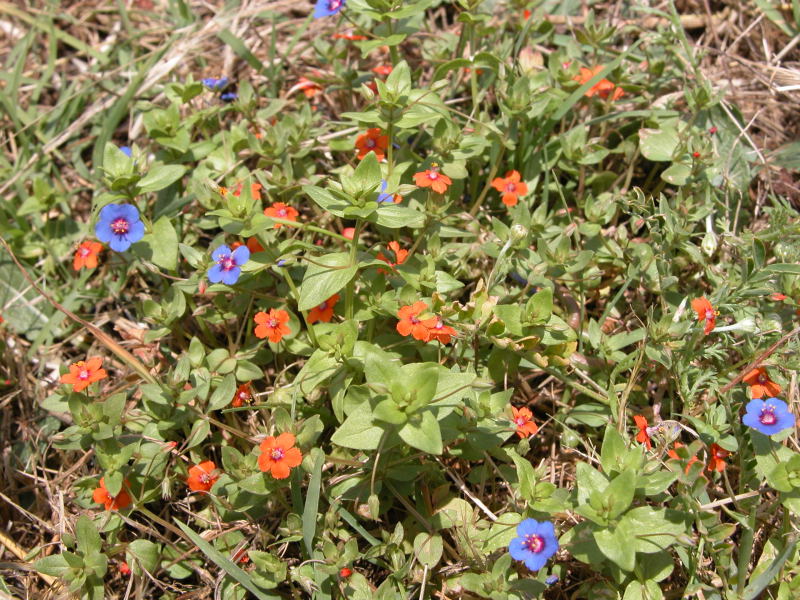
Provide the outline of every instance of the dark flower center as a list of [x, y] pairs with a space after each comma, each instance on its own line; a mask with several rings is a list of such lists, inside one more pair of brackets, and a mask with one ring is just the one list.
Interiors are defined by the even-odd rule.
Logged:
[[79, 379], [84, 380], [88, 379], [90, 375], [89, 371], [87, 369], [83, 369], [79, 372], [78, 377]]
[[111, 228], [114, 234], [119, 235], [123, 235], [128, 233], [130, 225], [126, 219], [122, 218], [118, 218], [111, 223]]
[[506, 184], [505, 188], [507, 192], [514, 193], [516, 190], [516, 184], [512, 182]]
[[714, 316], [714, 311], [710, 309], [707, 309], [705, 312], [705, 320], [713, 320], [715, 315]]
[[370, 148], [374, 148], [376, 145], [376, 141], [372, 138], [368, 138], [366, 142], [365, 143], [366, 147]]
[[273, 318], [269, 320], [269, 327], [273, 328], [277, 328], [279, 325], [278, 320], [274, 318]]
[[271, 451], [271, 458], [274, 460], [281, 460], [284, 456], [284, 450], [280, 448], [276, 448]]
[[544, 549], [545, 545], [544, 539], [540, 536], [535, 534], [531, 534], [524, 536], [523, 547], [535, 553], [539, 553]]
[[342, 5], [342, 0], [329, 0], [328, 5], [330, 11], [337, 11]]
[[319, 310], [324, 310], [326, 309], [328, 305], [327, 306], [327, 301], [325, 301], [318, 306]]
[[761, 410], [761, 413], [759, 417], [759, 421], [764, 425], [768, 426], [773, 425], [777, 422], [777, 418], [775, 415], [775, 408], [771, 406], [768, 406]]
[[762, 373], [761, 375], [760, 373], [757, 379], [758, 383], [763, 384], [764, 384], [768, 381], [768, 377], [764, 374]]

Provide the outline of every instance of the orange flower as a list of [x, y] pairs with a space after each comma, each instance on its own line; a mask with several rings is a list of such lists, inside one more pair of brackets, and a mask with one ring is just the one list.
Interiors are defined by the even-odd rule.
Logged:
[[712, 471], [721, 472], [725, 470], [726, 466], [725, 460], [731, 453], [713, 442], [709, 450], [709, 460], [707, 464], [707, 470]]
[[262, 252], [265, 250], [256, 237], [251, 237], [247, 239], [246, 247], [250, 250], [251, 253]]
[[516, 430], [517, 435], [521, 438], [529, 437], [535, 435], [538, 431], [538, 426], [533, 421], [533, 416], [531, 411], [527, 407], [517, 408], [512, 406], [513, 421], [517, 427]]
[[337, 33], [333, 34], [332, 39], [343, 39], [351, 41], [359, 41], [369, 39], [365, 36], [351, 33], [349, 32], [344, 33]]
[[[255, 201], [261, 199], [260, 189], [261, 190], [263, 186], [259, 183], [251, 183], [251, 195]], [[237, 188], [232, 194], [237, 197], [241, 195], [243, 185], [241, 182], [237, 184]]]
[[648, 432], [648, 424], [646, 418], [640, 415], [635, 415], [633, 418], [638, 429], [639, 429], [639, 433], [637, 434], [636, 441], [644, 444], [648, 450], [652, 448], [651, 438]]
[[332, 319], [334, 312], [334, 307], [341, 297], [337, 294], [335, 294], [319, 305], [313, 308], [312, 308], [308, 315], [308, 323], [312, 324], [318, 321], [328, 323]]
[[129, 566], [126, 562], [125, 563], [124, 561], [119, 564], [118, 569], [121, 575], [125, 576], [129, 576], [131, 574], [131, 570]]
[[220, 476], [216, 472], [217, 467], [213, 461], [205, 461], [190, 468], [187, 480], [187, 485], [191, 491], [202, 491], [209, 492]]
[[355, 234], [355, 228], [353, 227], [347, 227], [342, 230], [342, 235], [346, 238], [350, 240], [352, 240]]
[[704, 297], [692, 299], [691, 306], [697, 315], [698, 321], [702, 322], [705, 321], [704, 335], [707, 335], [715, 328], [717, 312], [714, 309], [709, 300]]
[[517, 204], [519, 197], [528, 194], [527, 184], [521, 181], [521, 175], [515, 169], [506, 173], [505, 178], [496, 178], [491, 182], [492, 187], [502, 194], [502, 202], [508, 206], [513, 206]]
[[[271, 206], [264, 209], [264, 214], [271, 218], [277, 218], [295, 222], [299, 213], [292, 207], [280, 202], [274, 202]], [[282, 223], [276, 223], [273, 229], [279, 229], [282, 225]]]
[[60, 382], [73, 385], [73, 391], [80, 392], [94, 382], [107, 377], [107, 372], [101, 368], [103, 358], [95, 357], [85, 361], [79, 361], [70, 365], [68, 373], [61, 376]]
[[374, 73], [381, 76], [387, 76], [392, 73], [393, 67], [390, 65], [380, 65], [373, 68], [372, 71]]
[[422, 301], [418, 301], [413, 304], [401, 307], [398, 312], [399, 321], [396, 326], [396, 330], [403, 336], [412, 335], [415, 339], [426, 342], [430, 340], [430, 329], [437, 324], [438, 320], [436, 317], [428, 318], [424, 320], [418, 319], [419, 315], [428, 309], [428, 305]]
[[442, 344], [446, 344], [450, 343], [452, 336], [456, 336], [456, 332], [452, 327], [444, 325], [444, 324], [441, 318], [437, 318], [436, 322], [429, 330], [429, 335], [430, 341], [437, 341]]
[[[624, 91], [608, 80], [602, 79], [587, 91], [584, 96], [589, 97], [597, 95], [605, 100], [610, 94], [613, 100], [617, 100], [624, 95]], [[605, 68], [601, 65], [590, 68], [580, 67], [580, 74], [572, 78], [581, 85], [588, 82]]]
[[370, 151], [374, 152], [378, 160], [382, 160], [388, 147], [389, 140], [388, 135], [383, 135], [381, 128], [370, 128], [365, 133], [358, 136], [355, 143], [355, 147], [358, 151], [358, 160], [363, 159]]
[[256, 336], [261, 339], [268, 337], [270, 342], [277, 343], [281, 340], [283, 336], [291, 334], [291, 330], [286, 324], [289, 320], [289, 315], [286, 311], [277, 309], [270, 309], [269, 314], [261, 311], [254, 316], [254, 320], [257, 325], [254, 332]]
[[770, 300], [777, 301], [782, 301], [786, 299], [787, 297], [786, 295], [778, 292], [774, 293], [770, 295]]
[[[385, 262], [394, 269], [394, 267], [404, 263], [408, 255], [408, 250], [402, 249], [397, 241], [392, 241], [388, 243], [388, 248], [394, 255], [396, 262], [393, 262], [379, 251], [376, 257], [377, 259]], [[380, 268], [377, 272], [386, 274], [387, 272]]]
[[[676, 451], [678, 449], [684, 446], [682, 443], [676, 441], [673, 445], [673, 449], [668, 450], [667, 454], [671, 459], [681, 460], [681, 458]], [[691, 467], [694, 463], [698, 461], [697, 456], [693, 456], [689, 458], [684, 470], [686, 474], [690, 471]]]
[[105, 486], [104, 477], [101, 477], [98, 488], [93, 491], [93, 502], [105, 505], [105, 510], [121, 510], [129, 506], [132, 502], [131, 496], [125, 489], [128, 484], [127, 480], [124, 482], [123, 487], [116, 496], [111, 496]]
[[532, 13], [531, 12], [529, 9], [524, 9], [523, 14], [523, 18], [527, 21], [530, 17]]
[[249, 383], [245, 383], [238, 386], [231, 403], [232, 406], [237, 408], [246, 404], [249, 405], [254, 401]]
[[771, 380], [767, 372], [766, 368], [759, 367], [752, 370], [743, 378], [743, 382], [750, 386], [751, 399], [759, 399], [765, 396], [770, 397], [776, 397], [781, 393], [782, 389], [780, 385]]
[[300, 77], [297, 84], [294, 85], [287, 93], [288, 96], [298, 91], [302, 91], [306, 97], [310, 99], [322, 92], [322, 87], [317, 83], [305, 77]]
[[422, 188], [427, 187], [431, 187], [433, 191], [439, 194], [444, 194], [452, 183], [451, 179], [445, 175], [440, 173], [438, 166], [435, 162], [428, 170], [414, 174], [414, 179], [417, 186]]
[[270, 472], [275, 479], [284, 479], [288, 477], [291, 469], [298, 466], [302, 461], [302, 455], [299, 449], [294, 447], [295, 441], [295, 436], [289, 432], [279, 435], [277, 438], [270, 436], [264, 439], [260, 445], [261, 453], [258, 458], [259, 469], [263, 472]]
[[77, 249], [74, 256], [73, 265], [74, 270], [77, 271], [85, 267], [91, 269], [96, 268], [98, 263], [98, 255], [103, 247], [99, 242], [91, 241], [83, 241]]

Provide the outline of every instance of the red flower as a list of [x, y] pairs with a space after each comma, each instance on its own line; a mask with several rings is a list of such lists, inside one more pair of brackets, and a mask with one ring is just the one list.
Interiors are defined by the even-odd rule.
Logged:
[[[263, 186], [259, 183], [251, 183], [251, 195], [255, 201], [261, 199], [260, 189], [261, 190]], [[239, 182], [236, 189], [232, 194], [237, 197], [241, 195], [243, 183]]]
[[378, 160], [382, 160], [388, 147], [389, 140], [388, 135], [383, 135], [381, 128], [370, 128], [365, 133], [358, 136], [355, 143], [355, 148], [359, 151], [357, 156], [359, 160], [363, 159], [370, 151], [374, 152]]
[[305, 77], [300, 77], [297, 84], [294, 85], [287, 93], [287, 95], [292, 95], [298, 91], [302, 91], [306, 97], [310, 99], [322, 92], [322, 87], [317, 83]]
[[346, 238], [350, 240], [352, 240], [355, 234], [355, 228], [353, 227], [347, 227], [342, 230], [342, 235]]
[[259, 469], [263, 472], [270, 472], [275, 479], [284, 479], [288, 477], [291, 469], [299, 465], [302, 461], [302, 455], [299, 449], [294, 447], [295, 441], [295, 436], [288, 432], [280, 435], [276, 438], [271, 436], [264, 439], [260, 445], [261, 453], [258, 458]]
[[418, 318], [420, 314], [424, 312], [428, 309], [428, 305], [422, 301], [418, 301], [411, 305], [404, 306], [399, 309], [398, 314], [399, 321], [396, 326], [396, 330], [403, 336], [412, 335], [415, 339], [426, 342], [430, 340], [430, 330], [438, 321], [437, 317], [427, 318], [423, 320]]
[[348, 578], [352, 575], [352, 571], [351, 569], [347, 567], [342, 567], [339, 572], [339, 576], [344, 579]]
[[526, 438], [535, 435], [538, 431], [538, 426], [533, 421], [533, 416], [531, 411], [526, 407], [518, 408], [511, 406], [513, 417], [513, 421], [516, 426], [516, 433], [521, 438]]
[[[624, 95], [624, 91], [608, 80], [602, 79], [587, 91], [584, 96], [589, 97], [597, 95], [605, 100], [610, 94], [613, 100], [617, 100]], [[580, 67], [580, 74], [572, 78], [581, 85], [588, 82], [605, 68], [601, 65], [590, 68]]]
[[502, 202], [508, 206], [513, 206], [517, 204], [518, 198], [528, 193], [527, 183], [521, 181], [521, 176], [519, 172], [513, 170], [506, 173], [505, 178], [496, 178], [491, 182], [492, 187], [502, 194]]
[[247, 239], [246, 245], [248, 249], [249, 249], [251, 253], [262, 252], [265, 250], [256, 237], [251, 237]]
[[743, 382], [750, 386], [750, 394], [752, 399], [759, 399], [765, 396], [770, 397], [776, 397], [781, 393], [782, 389], [780, 385], [771, 380], [767, 372], [766, 368], [759, 367], [752, 370], [743, 377]]
[[232, 400], [231, 405], [236, 408], [241, 407], [246, 404], [249, 405], [254, 401], [249, 383], [245, 383], [238, 386]]
[[451, 179], [445, 175], [440, 173], [438, 166], [435, 162], [428, 170], [414, 174], [414, 179], [417, 186], [422, 188], [431, 187], [433, 191], [439, 194], [444, 194], [452, 183]]
[[523, 12], [523, 18], [527, 21], [530, 17], [532, 13], [531, 12], [529, 9], [525, 9]]
[[188, 473], [187, 484], [191, 491], [210, 491], [213, 486], [219, 477], [216, 471], [216, 464], [212, 461], [206, 461], [190, 468]]
[[648, 424], [646, 418], [640, 415], [635, 415], [633, 418], [637, 427], [639, 430], [636, 439], [637, 442], [645, 444], [648, 450], [652, 448], [651, 439], [648, 432]]
[[786, 300], [787, 296], [781, 293], [775, 292], [770, 296], [770, 300], [777, 301], [781, 301]]
[[[394, 267], [404, 263], [408, 255], [408, 250], [402, 249], [397, 241], [392, 241], [388, 243], [388, 248], [394, 255], [395, 262], [392, 261], [380, 252], [376, 256], [377, 259], [385, 262], [394, 269]], [[387, 272], [380, 268], [377, 272], [386, 274]]]
[[119, 564], [118, 569], [121, 575], [126, 576], [130, 576], [131, 572], [129, 565], [125, 562], [124, 561]]
[[456, 331], [452, 327], [444, 325], [444, 324], [441, 318], [437, 318], [436, 322], [429, 330], [429, 341], [437, 341], [443, 344], [447, 344], [451, 342], [451, 337], [456, 335]]
[[308, 315], [308, 323], [312, 324], [318, 321], [328, 323], [332, 319], [334, 312], [334, 307], [341, 297], [337, 294], [335, 294], [319, 305], [313, 308], [312, 308]]
[[103, 247], [99, 242], [91, 241], [85, 241], [80, 244], [75, 253], [73, 263], [73, 270], [78, 271], [83, 267], [90, 269], [96, 268], [98, 263], [98, 256]]
[[[274, 202], [271, 206], [264, 209], [264, 214], [271, 218], [276, 218], [291, 221], [296, 221], [299, 212], [292, 207], [280, 202]], [[282, 223], [276, 223], [273, 227], [278, 230], [282, 225]]]
[[372, 71], [376, 74], [382, 76], [387, 76], [392, 73], [393, 67], [390, 65], [380, 65], [373, 68]]
[[131, 495], [124, 489], [128, 484], [127, 480], [124, 482], [123, 487], [116, 496], [111, 496], [105, 486], [104, 477], [101, 477], [98, 488], [93, 491], [93, 502], [105, 505], [105, 510], [121, 510], [129, 506], [132, 502]]
[[[682, 443], [676, 441], [673, 445], [674, 449], [670, 449], [667, 453], [669, 457], [673, 459], [680, 460], [681, 458], [676, 451], [678, 449], [684, 446]], [[689, 458], [684, 470], [686, 474], [689, 472], [693, 464], [698, 461], [697, 456], [693, 456]]]
[[720, 472], [725, 471], [726, 465], [725, 459], [730, 456], [730, 452], [722, 448], [713, 442], [709, 450], [709, 459], [706, 470]]
[[332, 39], [343, 39], [351, 41], [358, 41], [365, 40], [369, 39], [365, 36], [351, 33], [350, 31], [346, 33], [337, 33], [333, 34]]
[[281, 340], [283, 336], [291, 334], [291, 330], [286, 324], [290, 319], [289, 315], [286, 311], [278, 309], [270, 309], [269, 314], [261, 311], [254, 316], [254, 320], [257, 325], [254, 332], [256, 336], [261, 339], [268, 337], [270, 342], [277, 343]]
[[704, 334], [707, 335], [715, 328], [717, 312], [714, 309], [709, 300], [704, 297], [692, 299], [691, 306], [697, 315], [698, 321], [702, 322], [705, 321]]
[[74, 363], [69, 366], [69, 373], [65, 374], [60, 377], [60, 382], [73, 385], [73, 392], [80, 392], [94, 382], [107, 377], [107, 372], [101, 368], [103, 358], [95, 357], [87, 360]]

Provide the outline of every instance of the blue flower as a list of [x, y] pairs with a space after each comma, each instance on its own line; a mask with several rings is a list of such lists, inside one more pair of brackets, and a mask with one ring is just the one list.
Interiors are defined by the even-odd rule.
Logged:
[[331, 16], [338, 13], [345, 5], [345, 0], [317, 0], [313, 16], [315, 19], [328, 16]]
[[549, 586], [554, 584], [558, 582], [559, 580], [559, 576], [555, 574], [550, 574], [545, 580], [545, 584]]
[[228, 82], [228, 77], [223, 77], [218, 79], [216, 78], [205, 78], [201, 80], [203, 85], [212, 90], [221, 90], [227, 86]]
[[536, 571], [542, 568], [550, 557], [554, 555], [559, 547], [556, 537], [553, 524], [547, 521], [541, 523], [533, 519], [525, 519], [517, 527], [517, 533], [519, 537], [513, 539], [509, 545], [509, 552], [512, 558], [519, 561], [523, 561], [530, 570]]
[[122, 252], [128, 249], [132, 244], [141, 240], [144, 235], [144, 225], [140, 219], [138, 209], [130, 204], [108, 204], [102, 208], [99, 214], [99, 219], [95, 227], [96, 237], [101, 241], [108, 244], [111, 249], [118, 252]]
[[795, 426], [795, 416], [790, 412], [786, 403], [778, 398], [769, 398], [766, 400], [754, 399], [749, 402], [746, 407], [746, 413], [742, 418], [742, 423], [766, 435], [773, 435], [785, 429], [791, 428]]
[[130, 147], [128, 146], [122, 146], [118, 149], [130, 158], [131, 156], [132, 158], [132, 151]]
[[233, 285], [238, 279], [241, 273], [241, 266], [249, 260], [250, 252], [246, 246], [240, 246], [233, 251], [226, 245], [222, 245], [212, 252], [212, 258], [215, 263], [207, 272], [208, 278], [211, 283], [217, 283], [221, 282], [227, 285]]
[[231, 102], [237, 99], [239, 95], [235, 92], [226, 92], [220, 95], [220, 99], [225, 102]]
[[376, 202], [380, 204], [383, 203], [394, 203], [394, 196], [391, 194], [385, 193], [388, 184], [386, 180], [382, 180], [381, 184], [381, 188], [380, 192], [377, 197]]

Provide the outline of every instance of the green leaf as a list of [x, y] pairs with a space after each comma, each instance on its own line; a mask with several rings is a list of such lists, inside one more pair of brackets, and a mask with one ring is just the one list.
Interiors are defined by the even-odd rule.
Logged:
[[629, 522], [622, 520], [615, 529], [603, 529], [594, 531], [593, 535], [598, 547], [605, 556], [624, 571], [629, 572], [633, 570], [635, 563], [635, 551], [634, 546], [631, 542], [634, 532]]
[[145, 235], [141, 241], [134, 245], [136, 254], [147, 260], [151, 261], [158, 266], [168, 270], [177, 270], [178, 254], [178, 236], [170, 221], [166, 216], [162, 216], [153, 224], [152, 232]]
[[311, 355], [295, 378], [294, 383], [299, 386], [302, 394], [309, 395], [319, 386], [332, 377], [336, 372], [339, 366], [339, 361], [327, 351], [319, 348]]
[[637, 552], [652, 553], [664, 550], [676, 542], [678, 536], [687, 534], [686, 516], [681, 512], [670, 509], [657, 509], [647, 506], [642, 506], [633, 509], [626, 513], [622, 520], [630, 526], [632, 534], [628, 542]]
[[357, 265], [350, 265], [349, 253], [341, 252], [314, 258], [314, 262], [320, 264], [311, 264], [306, 271], [303, 281], [300, 287], [298, 307], [301, 311], [309, 310], [319, 305], [343, 288], [355, 275], [358, 269]]
[[34, 568], [39, 572], [48, 575], [65, 578], [73, 569], [83, 567], [82, 559], [73, 553], [65, 551], [61, 554], [50, 556], [37, 560], [34, 564]]
[[659, 162], [671, 161], [679, 142], [677, 131], [674, 128], [670, 127], [665, 129], [656, 129], [644, 128], [639, 130], [640, 148], [642, 155], [649, 160]]
[[382, 179], [381, 169], [376, 154], [370, 151], [359, 163], [354, 172], [352, 180], [359, 192], [366, 193], [373, 191], [380, 186]]
[[636, 477], [633, 471], [626, 470], [613, 479], [604, 492], [605, 500], [605, 504], [608, 508], [607, 517], [612, 520], [623, 513], [631, 504], [634, 496]]
[[425, 411], [408, 422], [397, 432], [401, 439], [411, 446], [428, 453], [438, 455], [442, 453], [443, 448], [440, 425], [433, 413], [429, 411]]
[[553, 310], [553, 289], [548, 287], [544, 287], [531, 296], [526, 305], [526, 322], [533, 324], [542, 324], [547, 322], [551, 317]]
[[410, 208], [395, 204], [383, 204], [376, 209], [369, 217], [370, 222], [376, 222], [378, 225], [392, 229], [396, 229], [404, 227], [415, 228], [420, 228], [424, 225], [425, 219], [425, 215], [421, 212]]
[[793, 552], [798, 540], [796, 535], [787, 536], [786, 545], [779, 555], [773, 561], [770, 566], [753, 581], [749, 582], [742, 595], [742, 600], [756, 600], [761, 597], [762, 592], [770, 583], [774, 581], [786, 561]]
[[443, 541], [441, 536], [427, 533], [419, 533], [415, 538], [413, 544], [415, 556], [422, 565], [432, 568], [436, 566], [441, 559], [443, 552]]
[[302, 188], [304, 193], [311, 197], [321, 208], [339, 217], [344, 217], [344, 210], [351, 205], [342, 199], [338, 198], [325, 189], [315, 186], [306, 185]]
[[371, 407], [367, 400], [356, 407], [348, 416], [332, 436], [331, 441], [336, 444], [347, 448], [363, 450], [372, 450], [377, 449], [384, 431], [381, 427], [374, 425]]
[[254, 595], [258, 600], [280, 600], [280, 597], [264, 593], [253, 583], [249, 575], [220, 552], [199, 535], [178, 519], [174, 519], [178, 526], [205, 555], [221, 569]]
[[218, 410], [230, 404], [236, 391], [236, 377], [232, 374], [228, 374], [216, 388], [209, 401], [208, 411]]
[[152, 573], [157, 569], [161, 553], [160, 546], [152, 541], [142, 539], [138, 539], [129, 543], [127, 547], [127, 551], [138, 563], [145, 571]]
[[691, 166], [681, 163], [675, 162], [660, 174], [661, 179], [668, 183], [677, 186], [681, 186], [685, 184], [691, 174]]
[[84, 515], [79, 517], [76, 523], [76, 535], [79, 550], [85, 555], [100, 551], [102, 547], [102, 540], [91, 519]]
[[155, 192], [164, 189], [182, 177], [188, 168], [178, 165], [170, 165], [154, 164], [149, 171], [138, 183], [139, 193]]

